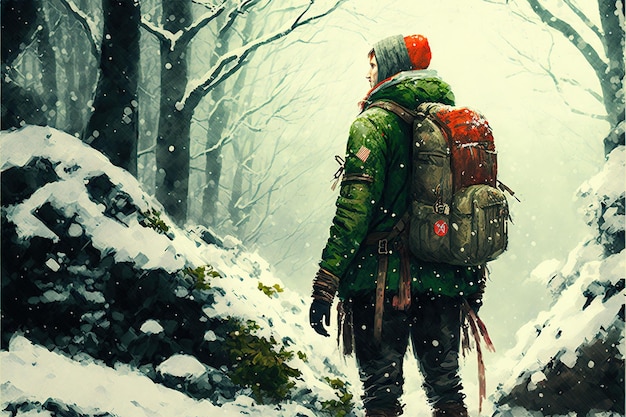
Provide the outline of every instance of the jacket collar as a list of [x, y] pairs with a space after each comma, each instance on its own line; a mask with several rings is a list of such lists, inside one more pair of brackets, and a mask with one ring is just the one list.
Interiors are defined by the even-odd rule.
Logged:
[[435, 78], [439, 79], [438, 73], [434, 70], [413, 70], [409, 71], [405, 71], [398, 73], [393, 76], [383, 80], [369, 90], [365, 97], [359, 102], [359, 107], [361, 112], [365, 110], [373, 102], [372, 97], [376, 95], [379, 92], [385, 89], [390, 88], [403, 82], [410, 79], [418, 79]]

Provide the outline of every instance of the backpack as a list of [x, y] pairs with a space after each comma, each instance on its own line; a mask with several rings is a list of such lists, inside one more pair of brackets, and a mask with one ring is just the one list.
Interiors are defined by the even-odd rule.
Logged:
[[408, 242], [411, 253], [420, 260], [458, 265], [481, 265], [496, 258], [506, 250], [508, 242], [509, 207], [506, 197], [497, 185], [508, 191], [507, 187], [497, 181], [497, 158], [492, 131], [487, 121], [480, 113], [465, 107], [458, 107], [436, 103], [422, 103], [414, 110], [407, 109], [391, 101], [377, 101], [370, 106], [383, 108], [396, 114], [412, 126], [411, 156], [412, 170], [410, 197]]

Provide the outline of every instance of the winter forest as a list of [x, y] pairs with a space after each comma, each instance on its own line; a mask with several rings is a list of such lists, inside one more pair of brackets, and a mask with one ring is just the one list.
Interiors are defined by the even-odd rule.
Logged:
[[[484, 353], [488, 397], [479, 405], [475, 351], [464, 357], [462, 373], [470, 416], [624, 416], [625, 163], [624, 158], [624, 0], [288, 0], [1, 0], [1, 269], [0, 416], [126, 417], [131, 416], [363, 416], [360, 381], [353, 358], [342, 358], [334, 338], [321, 338], [307, 325], [311, 286], [335, 209], [336, 190], [331, 189], [338, 156], [344, 155], [348, 130], [367, 91], [367, 54], [375, 42], [390, 35], [419, 33], [428, 37], [433, 55], [431, 66], [453, 88], [458, 104], [481, 110], [492, 126], [498, 152], [498, 175], [513, 191], [508, 250], [492, 263], [481, 314], [497, 350]], [[431, 416], [415, 361], [406, 360], [405, 415]]]

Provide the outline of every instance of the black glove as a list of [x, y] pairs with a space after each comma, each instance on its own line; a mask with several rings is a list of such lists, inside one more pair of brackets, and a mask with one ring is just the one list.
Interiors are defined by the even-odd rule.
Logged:
[[482, 305], [482, 293], [480, 294], [472, 295], [466, 298], [470, 308], [474, 311], [477, 315]]
[[313, 299], [310, 307], [309, 316], [310, 325], [317, 333], [326, 337], [330, 336], [326, 329], [323, 325], [330, 326], [330, 312], [331, 304], [325, 301], [317, 299]]
[[[478, 291], [466, 297], [466, 299], [471, 309], [477, 314], [482, 306], [483, 304], [483, 296], [485, 291], [486, 283], [486, 277], [485, 272], [483, 272], [483, 276], [479, 278], [478, 283]], [[483, 271], [486, 271], [483, 266]]]

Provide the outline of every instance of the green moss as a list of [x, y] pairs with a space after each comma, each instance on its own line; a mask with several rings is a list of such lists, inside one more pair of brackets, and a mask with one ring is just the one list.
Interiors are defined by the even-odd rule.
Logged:
[[206, 290], [211, 288], [210, 278], [221, 278], [220, 272], [215, 271], [211, 265], [205, 265], [194, 268], [188, 267], [182, 270], [186, 275], [190, 276], [194, 281], [196, 289]]
[[259, 282], [258, 287], [258, 289], [268, 296], [270, 298], [276, 294], [283, 292], [285, 290], [278, 284], [274, 284], [273, 286], [269, 287], [264, 285], [263, 283]]
[[235, 327], [228, 334], [225, 344], [233, 365], [229, 374], [232, 381], [237, 384], [251, 389], [256, 400], [260, 403], [283, 401], [288, 395], [290, 390], [296, 383], [291, 379], [301, 377], [301, 372], [297, 369], [291, 367], [286, 363], [293, 358], [293, 352], [286, 350], [282, 345], [279, 349], [273, 336], [269, 340], [255, 334], [260, 328], [255, 321], [249, 320], [244, 324], [236, 319], [231, 319], [231, 324]]
[[148, 211], [139, 211], [141, 217], [138, 223], [144, 227], [150, 228], [156, 231], [160, 234], [165, 234], [169, 231], [170, 227], [161, 219], [161, 212], [151, 207]]
[[330, 400], [322, 402], [322, 408], [333, 416], [336, 417], [344, 417], [352, 412], [354, 405], [353, 400], [353, 395], [349, 392], [348, 387], [349, 384], [337, 378], [333, 379], [326, 377], [324, 378], [330, 386], [336, 391], [337, 400]]

